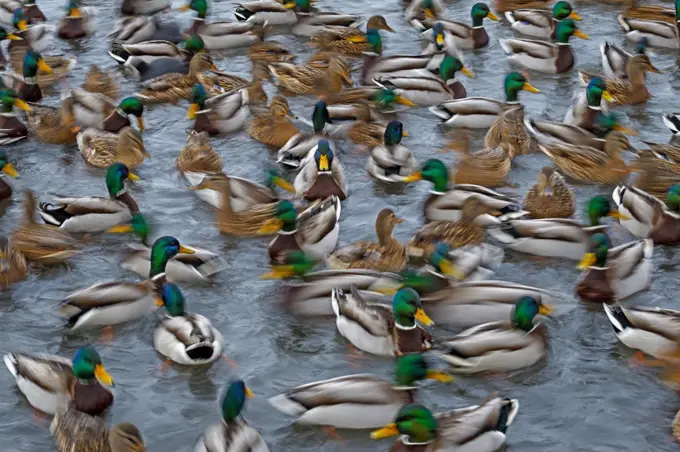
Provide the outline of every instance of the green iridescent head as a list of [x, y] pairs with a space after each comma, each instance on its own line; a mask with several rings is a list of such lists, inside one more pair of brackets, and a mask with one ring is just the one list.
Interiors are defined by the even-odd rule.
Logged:
[[107, 230], [110, 233], [132, 233], [137, 236], [144, 245], [147, 245], [150, 234], [151, 227], [146, 218], [143, 214], [138, 212], [133, 214], [130, 223], [121, 225], [117, 225]]
[[185, 300], [180, 288], [175, 283], [165, 282], [161, 287], [161, 300], [163, 305], [170, 316], [183, 316], [186, 314], [185, 307]]
[[443, 275], [452, 276], [459, 276], [450, 258], [450, 253], [453, 249], [450, 245], [444, 242], [438, 242], [431, 253], [428, 257], [428, 262], [433, 266], [435, 271]]
[[316, 133], [321, 133], [324, 129], [327, 123], [332, 123], [328, 109], [325, 101], [318, 101], [315, 105], [312, 115], [312, 121], [315, 134]]
[[48, 73], [52, 73], [52, 69], [45, 62], [43, 58], [40, 53], [33, 50], [29, 48], [24, 55], [22, 71], [25, 78], [29, 78], [36, 77], [38, 70]]
[[246, 398], [252, 398], [253, 394], [251, 390], [247, 388], [243, 380], [238, 379], [231, 382], [222, 396], [220, 404], [222, 419], [227, 423], [237, 420], [244, 406]]
[[79, 8], [77, 0], [69, 0], [67, 4], [67, 8], [66, 9], [68, 16], [77, 17], [78, 17], [79, 12]]
[[0, 41], [5, 40], [20, 40], [22, 39], [12, 33], [9, 33], [4, 27], [0, 27]]
[[318, 142], [317, 148], [314, 154], [314, 159], [316, 163], [317, 169], [320, 172], [327, 172], [331, 171], [333, 162], [334, 156], [333, 150], [331, 149], [330, 144], [327, 140], [323, 139]]
[[303, 251], [299, 250], [284, 252], [283, 264], [271, 264], [271, 271], [261, 276], [261, 279], [283, 279], [303, 276], [310, 271], [316, 266], [317, 262], [313, 260]]
[[517, 72], [512, 72], [507, 74], [504, 80], [504, 89], [506, 97], [506, 102], [518, 102], [518, 93], [523, 90], [538, 94], [540, 91], [528, 82], [525, 76]]
[[400, 144], [404, 135], [403, 124], [399, 121], [394, 120], [390, 121], [386, 127], [384, 134], [384, 144], [387, 146], [395, 146]]
[[424, 310], [418, 293], [412, 288], [405, 287], [398, 290], [394, 296], [392, 302], [395, 320], [398, 327], [409, 328], [415, 327], [415, 322], [417, 321], [426, 327], [435, 324], [427, 315]]
[[267, 177], [265, 185], [270, 188], [274, 188], [276, 186], [290, 192], [295, 193], [294, 187], [286, 180], [285, 180], [277, 169], [269, 169], [267, 172]]
[[589, 107], [600, 108], [602, 98], [607, 89], [605, 81], [600, 77], [593, 77], [589, 82], [586, 88], [586, 96]]
[[18, 8], [13, 11], [12, 22], [13, 26], [20, 31], [26, 30], [28, 26], [26, 17], [24, 13], [23, 8]]
[[195, 119], [198, 112], [203, 110], [206, 108], [205, 104], [208, 98], [207, 92], [205, 88], [202, 84], [198, 83], [192, 87], [189, 99], [190, 105], [187, 115], [188, 119]]
[[553, 18], [557, 20], [563, 20], [569, 18], [575, 20], [581, 20], [579, 16], [574, 12], [570, 3], [566, 1], [559, 1], [554, 5], [552, 10]]
[[187, 37], [182, 43], [182, 47], [187, 51], [192, 54], [193, 54], [205, 51], [205, 47], [203, 39], [199, 36], [194, 34]]
[[376, 92], [371, 99], [371, 101], [377, 104], [383, 110], [391, 108], [392, 104], [396, 103], [408, 106], [416, 106], [416, 104], [402, 96], [397, 94], [394, 89], [383, 88]]
[[19, 177], [19, 174], [14, 167], [9, 161], [6, 153], [4, 150], [0, 150], [0, 171], [6, 174], [11, 177], [15, 178]]
[[428, 159], [422, 167], [421, 171], [415, 173], [405, 178], [403, 182], [411, 182], [419, 180], [426, 180], [434, 184], [434, 191], [440, 193], [444, 193], [448, 191], [449, 175], [448, 170], [444, 164], [444, 163], [437, 159]]
[[494, 21], [498, 21], [498, 18], [490, 10], [488, 6], [484, 3], [476, 3], [471, 10], [472, 23], [473, 27], [483, 26], [483, 19], [488, 18]]
[[675, 4], [676, 18], [678, 20], [680, 20], [680, 0], [675, 0]]
[[574, 20], [570, 19], [564, 19], [557, 23], [555, 32], [556, 36], [556, 41], [559, 43], [568, 43], [570, 38], [574, 36], [578, 37], [582, 39], [589, 39], [588, 35], [582, 32], [578, 29]]
[[126, 192], [125, 181], [129, 179], [132, 180], [138, 180], [139, 178], [129, 171], [128, 167], [122, 163], [118, 162], [111, 165], [107, 170], [106, 179], [106, 183], [109, 194], [111, 197], [116, 198], [120, 196]]
[[416, 444], [425, 444], [433, 442], [437, 439], [438, 422], [430, 410], [419, 404], [409, 404], [400, 409], [393, 423], [371, 433], [371, 438], [375, 440], [386, 438], [398, 435], [404, 435], [409, 443]]
[[372, 52], [382, 56], [383, 47], [381, 37], [377, 29], [368, 28], [366, 34], [366, 41], [369, 45]]
[[208, 6], [206, 0], [191, 0], [189, 4], [181, 6], [179, 10], [183, 11], [192, 10], [196, 12], [198, 18], [206, 19]]
[[446, 55], [442, 60], [439, 69], [441, 78], [445, 81], [454, 80], [456, 72], [461, 71], [465, 75], [470, 78], [474, 78], [474, 74], [468, 69], [467, 69], [459, 59], [455, 57], [450, 55]]
[[18, 98], [16, 93], [13, 89], [9, 89], [5, 88], [0, 90], [0, 107], [3, 113], [11, 113], [14, 107], [17, 107], [21, 109], [26, 111], [30, 111], [31, 109], [24, 101]]
[[676, 213], [680, 213], [680, 184], [673, 184], [668, 190], [666, 196], [665, 203], [669, 210]]
[[164, 236], [155, 240], [151, 248], [150, 267], [150, 271], [149, 278], [153, 278], [158, 275], [165, 273], [166, 266], [168, 261], [179, 253], [188, 254], [193, 254], [196, 252], [189, 248], [182, 246], [176, 238], [171, 236]]
[[543, 314], [548, 314], [551, 312], [549, 308], [542, 306], [535, 298], [528, 296], [523, 296], [516, 301], [514, 308], [511, 314], [511, 320], [514, 326], [528, 332], [534, 327], [533, 321], [534, 317], [540, 313]]
[[648, 38], [644, 37], [641, 37], [635, 44], [635, 53], [640, 54], [646, 54], [647, 47], [649, 46], [649, 42]]
[[436, 22], [432, 28], [433, 40], [438, 51], [443, 50], [445, 43], [446, 36], [445, 35], [445, 30], [441, 22]]
[[595, 266], [603, 268], [607, 266], [607, 259], [609, 250], [611, 247], [611, 243], [609, 237], [603, 233], [595, 233], [588, 239], [588, 251], [578, 266], [584, 269], [593, 266]]
[[287, 200], [282, 200], [277, 203], [275, 214], [275, 218], [269, 221], [275, 224], [272, 224], [272, 228], [278, 228], [271, 232], [282, 230], [286, 232], [292, 232], [296, 230], [297, 226], [297, 210], [292, 202]]
[[96, 379], [102, 383], [108, 385], [112, 385], [113, 381], [111, 377], [105, 369], [102, 363], [101, 357], [95, 349], [91, 347], [84, 347], [77, 351], [72, 361], [73, 374], [77, 379], [87, 381]]
[[431, 369], [425, 358], [421, 353], [404, 355], [398, 358], [395, 364], [394, 382], [396, 386], [409, 387], [413, 387], [418, 380], [431, 379], [443, 382], [449, 382], [454, 381], [452, 377], [446, 373]]
[[130, 115], [130, 114], [140, 118], [143, 116], [144, 106], [140, 99], [136, 97], [132, 96], [123, 99], [119, 104], [118, 108], [126, 114]]
[[612, 206], [611, 202], [606, 196], [599, 195], [592, 198], [587, 202], [585, 212], [591, 226], [596, 226], [600, 224], [600, 218], [607, 217], [620, 218], [621, 216]]

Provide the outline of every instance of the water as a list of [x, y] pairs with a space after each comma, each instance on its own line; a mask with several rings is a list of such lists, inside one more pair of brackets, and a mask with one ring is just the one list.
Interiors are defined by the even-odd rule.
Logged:
[[[267, 270], [266, 245], [270, 239], [242, 240], [219, 236], [212, 211], [185, 188], [175, 169], [175, 157], [185, 142], [189, 122], [185, 117], [187, 104], [156, 106], [144, 116], [148, 129], [143, 135], [152, 159], [136, 171], [144, 180], [132, 187], [132, 195], [158, 227], [156, 235], [173, 234], [186, 244], [205, 247], [223, 255], [229, 266], [210, 287], [183, 287], [191, 311], [207, 315], [226, 338], [226, 353], [239, 364], [235, 370], [221, 360], [208, 370], [172, 368], [165, 374], [158, 372], [160, 360], [150, 344], [155, 321], [152, 317], [117, 328], [113, 344], [96, 343], [106, 366], [116, 381], [115, 403], [108, 416], [111, 422], [131, 421], [142, 429], [150, 451], [172, 450], [189, 451], [205, 427], [219, 419], [216, 399], [228, 379], [240, 375], [257, 394], [248, 404], [244, 417], [261, 432], [272, 451], [362, 451], [387, 450], [389, 442], [373, 443], [367, 431], [341, 432], [342, 442], [329, 439], [320, 429], [295, 427], [287, 417], [271, 409], [266, 399], [292, 386], [351, 373], [371, 373], [391, 378], [392, 359], [349, 355], [346, 341], [336, 333], [333, 319], [296, 318], [277, 308], [279, 283], [260, 281], [255, 276]], [[509, 377], [464, 377], [449, 385], [431, 385], [419, 392], [419, 400], [437, 412], [478, 403], [493, 392], [520, 400], [520, 413], [507, 433], [511, 450], [526, 452], [546, 451], [678, 451], [670, 435], [670, 422], [679, 405], [675, 394], [660, 383], [653, 369], [632, 368], [626, 361], [632, 352], [618, 343], [603, 312], [581, 305], [572, 295], [579, 274], [572, 261], [538, 261], [525, 255], [508, 253], [497, 278], [538, 286], [564, 294], [574, 308], [550, 322], [550, 353], [544, 364]], [[98, 334], [66, 335], [54, 308], [66, 294], [95, 282], [112, 278], [134, 281], [136, 276], [120, 269], [118, 263], [129, 237], [106, 237], [89, 245], [68, 267], [32, 271], [27, 279], [0, 294], [1, 340], [3, 351], [47, 352], [71, 356], [78, 347], [98, 341]], [[9, 148], [10, 157], [21, 173], [21, 179], [11, 181], [16, 194], [0, 226], [3, 234], [11, 230], [21, 216], [19, 190], [31, 187], [42, 201], [54, 194], [105, 195], [103, 172], [86, 166], [75, 146], [42, 145], [29, 140]], [[340, 246], [358, 239], [372, 239], [375, 214], [388, 205], [407, 221], [397, 227], [396, 236], [405, 242], [420, 225], [421, 204], [429, 188], [425, 182], [387, 193], [363, 171], [366, 156], [345, 143], [340, 157], [350, 178], [351, 195], [343, 204]], [[677, 108], [672, 100], [680, 88], [675, 53], [658, 51], [652, 62], [665, 73], [649, 75], [648, 86], [654, 96], [646, 106], [619, 109], [624, 124], [642, 132], [635, 140], [665, 141], [670, 137], [659, 116]], [[9, 373], [0, 369], [0, 450], [41, 452], [54, 449], [48, 429], [31, 421], [31, 408], [17, 390]], [[496, 38], [512, 34], [507, 24], [486, 22], [491, 46], [465, 56], [477, 78], [462, 80], [471, 96], [502, 97], [502, 81], [508, 67]], [[72, 86], [80, 85], [91, 63], [115, 72], [116, 64], [106, 55], [107, 35], [118, 12], [118, 2], [87, 2], [98, 9], [96, 36], [73, 44], [55, 40], [55, 51], [77, 53], [80, 62], [69, 81]], [[418, 53], [421, 47], [416, 33], [404, 20], [402, 6], [396, 2], [350, 2], [321, 1], [320, 8], [364, 15], [383, 14], [397, 33], [383, 33], [385, 53]], [[625, 41], [611, 6], [578, 6], [589, 41], [573, 39], [578, 68], [600, 71], [599, 43], [606, 39], [619, 45]], [[575, 70], [565, 75], [534, 75], [531, 81], [542, 93], [521, 95], [529, 115], [561, 121], [578, 82]], [[229, 174], [264, 180], [264, 168], [274, 160], [273, 153], [241, 133], [213, 140]], [[452, 155], [440, 153], [444, 139], [438, 119], [422, 108], [401, 115], [410, 136], [404, 142], [421, 162], [434, 155], [451, 164]], [[630, 304], [671, 307], [678, 288], [674, 248], [656, 248], [652, 288], [628, 300]], [[550, 162], [543, 154], [517, 157], [510, 176], [518, 194], [526, 193], [539, 169]], [[243, 54], [216, 60], [219, 68], [248, 76], [248, 60]], [[472, 0], [447, 4], [445, 16], [468, 21]], [[275, 36], [304, 60], [309, 53], [305, 38]], [[52, 23], [63, 14], [65, 3], [43, 0], [39, 4]], [[232, 20], [233, 1], [213, 3], [210, 17]], [[580, 207], [593, 194], [611, 192], [607, 187], [574, 186]], [[310, 115], [313, 97], [298, 97], [291, 100], [295, 113]], [[171, 13], [185, 28], [190, 23], [190, 14]], [[122, 82], [123, 94], [135, 93], [134, 84]], [[56, 92], [44, 101], [50, 105], [59, 102]], [[617, 244], [632, 238], [619, 230]]]

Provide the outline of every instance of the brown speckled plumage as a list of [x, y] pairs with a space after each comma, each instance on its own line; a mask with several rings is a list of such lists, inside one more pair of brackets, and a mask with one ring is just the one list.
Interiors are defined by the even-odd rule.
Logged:
[[32, 111], [27, 112], [27, 125], [31, 135], [41, 142], [53, 144], [71, 144], [75, 143], [77, 134], [80, 129], [75, 123], [72, 111], [72, 97], [68, 97], [60, 107], [56, 107], [40, 105], [35, 104], [31, 105]]
[[192, 130], [187, 139], [187, 143], [182, 149], [176, 160], [176, 166], [180, 172], [221, 173], [223, 166], [222, 159], [212, 146], [209, 134], [205, 132], [198, 133]]
[[544, 167], [539, 173], [536, 182], [528, 192], [525, 198], [523, 206], [523, 210], [528, 211], [533, 218], [568, 218], [574, 214], [576, 207], [573, 193], [567, 185], [562, 176], [550, 167]]
[[23, 254], [17, 249], [6, 239], [2, 239], [0, 242], [0, 287], [6, 287], [25, 278], [27, 274], [27, 263]]
[[248, 127], [248, 132], [252, 138], [265, 144], [278, 148], [282, 147], [292, 136], [298, 133], [298, 128], [291, 122], [288, 102], [284, 96], [278, 95], [272, 99], [268, 112], [254, 118], [250, 123]]
[[92, 65], [88, 73], [86, 81], [83, 83], [82, 88], [90, 92], [102, 94], [112, 99], [118, 98], [118, 85], [111, 75], [103, 71], [96, 65]]

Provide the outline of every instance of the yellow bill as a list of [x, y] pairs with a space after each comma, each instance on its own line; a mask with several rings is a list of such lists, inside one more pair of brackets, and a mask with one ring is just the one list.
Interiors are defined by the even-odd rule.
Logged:
[[424, 14], [426, 19], [431, 19], [436, 18], [436, 16], [433, 10], [429, 8], [425, 8], [424, 10]]
[[582, 20], [580, 15], [573, 11], [569, 14], [568, 18], [569, 18], [573, 20], [580, 21]]
[[589, 39], [589, 36], [580, 30], [576, 30], [574, 33], [574, 37], [575, 36], [582, 39], [587, 40]]
[[448, 276], [452, 276], [457, 279], [461, 281], [465, 279], [465, 275], [456, 269], [452, 262], [446, 259], [444, 259], [440, 262], [439, 266], [443, 273]]
[[392, 423], [380, 429], [372, 431], [370, 436], [372, 440], [377, 440], [394, 436], [399, 435], [399, 431], [397, 428], [396, 424]]
[[381, 294], [386, 295], [392, 295], [396, 293], [399, 289], [398, 287], [394, 288], [380, 288], [370, 289]]
[[78, 18], [82, 17], [82, 14], [79, 8], [71, 8], [69, 11], [69, 16], [73, 18]]
[[614, 102], [614, 99], [610, 92], [608, 90], [604, 90], [602, 94], [602, 99], [606, 100], [605, 101], [610, 103]]
[[148, 159], [151, 159], [151, 155], [149, 153], [146, 149], [143, 149], [142, 152], [143, 156]]
[[274, 266], [271, 271], [261, 275], [259, 279], [274, 279], [278, 280], [287, 278], [293, 275], [293, 271], [292, 266], [286, 265]]
[[528, 82], [525, 82], [522, 87], [522, 89], [533, 93], [540, 93], [540, 90], [539, 90]]
[[18, 21], [17, 26], [18, 30], [23, 31], [27, 29], [27, 21], [24, 19], [22, 19]]
[[71, 133], [76, 134], [80, 132], [81, 128], [77, 125], [72, 125], [70, 128]]
[[632, 129], [628, 128], [618, 125], [617, 125], [613, 127], [613, 130], [619, 131], [627, 135], [631, 135], [635, 136], [638, 135], [638, 132]]
[[38, 62], [38, 68], [44, 72], [50, 74], [54, 71], [52, 69], [43, 59], [39, 59]]
[[346, 39], [349, 41], [355, 43], [363, 43], [367, 41], [367, 39], [365, 35], [356, 35], [358, 36], [353, 36]]
[[426, 379], [431, 379], [442, 382], [447, 383], [454, 381], [454, 377], [444, 372], [433, 370], [428, 370], [426, 374]]
[[445, 42], [445, 38], [443, 34], [441, 33], [440, 33], [436, 35], [435, 41], [438, 46], [443, 46]]
[[279, 177], [275, 177], [277, 178], [274, 178], [273, 183], [277, 186], [289, 192], [294, 193], [295, 193], [295, 189], [294, 186], [284, 179]]
[[185, 4], [177, 8], [178, 11], [187, 11], [191, 9], [189, 4]]
[[296, 3], [295, 2], [291, 2], [283, 5], [285, 9], [294, 9], [296, 7]]
[[541, 304], [539, 308], [539, 314], [544, 315], [550, 315], [553, 311], [552, 307], [548, 305], [542, 304]]
[[133, 232], [133, 229], [131, 225], [127, 224], [125, 225], [120, 225], [114, 226], [110, 228], [105, 232], [109, 233], [129, 233]]
[[97, 364], [95, 367], [95, 371], [94, 373], [97, 380], [106, 385], [109, 386], [113, 385], [113, 380], [111, 376], [110, 376], [102, 364]]
[[319, 159], [319, 162], [318, 167], [319, 171], [329, 171], [330, 169], [329, 160], [327, 155], [321, 155]]
[[145, 128], [144, 123], [142, 116], [138, 116], [140, 117], [137, 117], [137, 124], [140, 131], [144, 131]]
[[408, 183], [416, 181], [419, 181], [423, 179], [422, 172], [417, 172], [408, 176], [403, 179], [403, 182]]
[[217, 69], [217, 67], [213, 64], [210, 65], [210, 70], [212, 71], [216, 71]]
[[351, 86], [352, 85], [352, 81], [350, 75], [344, 72], [342, 72], [341, 75], [343, 79], [347, 84]]
[[196, 251], [190, 248], [180, 245], [179, 249], [179, 253], [186, 254], [195, 254], [196, 252]]
[[471, 70], [464, 66], [464, 67], [461, 68], [460, 72], [467, 77], [473, 79], [475, 78], [475, 75]]
[[155, 302], [156, 306], [160, 307], [164, 306], [164, 303], [162, 299], [160, 298], [156, 298]]
[[490, 20], [497, 21], [500, 19], [494, 14], [490, 10], [487, 16]]
[[9, 40], [22, 40], [24, 39], [12, 33], [8, 33], [6, 37]]
[[650, 69], [649, 67], [648, 71], [651, 72], [659, 74], [663, 74], [663, 71], [660, 70], [654, 66], [650, 64]]
[[250, 388], [246, 387], [245, 389], [245, 393], [248, 398], [254, 398], [254, 394]]
[[409, 135], [410, 134], [406, 131], [402, 131], [402, 137], [408, 137]]
[[415, 315], [415, 319], [420, 323], [425, 326], [430, 326], [434, 324], [434, 321], [430, 318], [429, 317], [422, 308], [418, 308], [416, 311]]
[[11, 163], [7, 163], [2, 167], [2, 172], [14, 178], [18, 178], [19, 174]]
[[418, 105], [416, 104], [410, 100], [402, 96], [396, 96], [396, 97], [395, 101], [399, 104], [414, 107]]
[[584, 269], [588, 268], [593, 265], [597, 262], [597, 259], [594, 253], [586, 253], [580, 262], [578, 266], [579, 269]]
[[191, 104], [188, 110], [187, 117], [189, 119], [195, 119], [197, 115], [197, 112], [200, 111], [200, 107], [198, 103], [194, 103], [192, 104]]
[[133, 181], [137, 181], [141, 180], [141, 178], [135, 174], [131, 172], [129, 172], [128, 175], [128, 179]]
[[16, 107], [22, 109], [20, 110], [28, 111], [32, 111], [32, 108], [24, 101], [20, 99], [15, 99], [13, 103]]
[[258, 231], [258, 234], [272, 234], [280, 231], [283, 226], [283, 221], [277, 218], [272, 218], [265, 223]]
[[622, 214], [616, 210], [611, 210], [607, 215], [607, 216], [618, 219], [619, 220], [630, 220], [631, 218], [629, 216]]

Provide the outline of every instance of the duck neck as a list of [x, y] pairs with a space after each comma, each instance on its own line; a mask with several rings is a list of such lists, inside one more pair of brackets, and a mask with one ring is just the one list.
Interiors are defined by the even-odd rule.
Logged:
[[645, 77], [644, 72], [638, 69], [636, 65], [629, 62], [627, 69], [627, 74], [630, 81], [633, 86], [640, 87], [645, 85]]
[[231, 205], [231, 189], [230, 182], [228, 177], [226, 177], [225, 180], [220, 183], [218, 190], [222, 196], [222, 200], [221, 211], [225, 216], [230, 216], [234, 213], [233, 209]]
[[125, 191], [117, 196], [116, 199], [121, 202], [125, 204], [129, 209], [132, 214], [139, 213], [139, 208], [136, 202], [129, 193], [125, 189]]
[[119, 108], [117, 108], [106, 118], [103, 125], [105, 131], [113, 133], [117, 133], [123, 128], [131, 125], [129, 120], [128, 115]]
[[386, 249], [391, 250], [397, 250], [403, 246], [394, 238], [393, 233], [394, 225], [377, 225], [376, 229], [376, 233], [380, 246]]
[[416, 328], [416, 325], [414, 317], [405, 316], [395, 313], [394, 318], [395, 316], [395, 327], [399, 330], [411, 330]]

